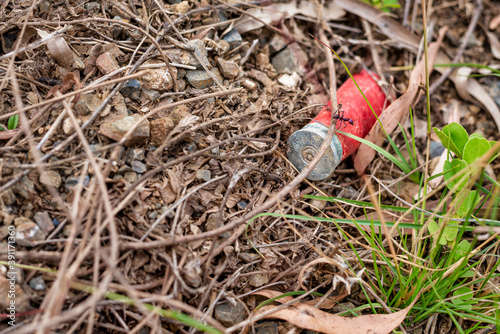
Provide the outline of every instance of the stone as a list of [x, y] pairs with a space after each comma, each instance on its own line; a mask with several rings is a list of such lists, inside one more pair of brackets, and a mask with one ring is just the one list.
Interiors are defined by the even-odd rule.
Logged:
[[[64, 119], [62, 127], [64, 134], [69, 135], [75, 132], [75, 128], [73, 122], [70, 118], [65, 118], [67, 119]], [[77, 119], [77, 123], [80, 127], [82, 123], [82, 121], [81, 119]]]
[[120, 67], [118, 63], [114, 57], [109, 52], [105, 52], [99, 56], [96, 60], [96, 67], [103, 73], [107, 75], [119, 69]]
[[321, 211], [326, 207], [327, 201], [320, 200], [316, 199], [312, 199], [310, 202], [311, 206], [313, 210], [313, 211], [317, 212]]
[[120, 91], [123, 97], [130, 97], [133, 93], [140, 92], [140, 91], [142, 84], [138, 80], [134, 79], [131, 79], [126, 81]]
[[12, 189], [9, 188], [2, 193], [1, 198], [6, 205], [11, 205], [16, 203], [16, 197]]
[[285, 87], [290, 89], [294, 89], [298, 87], [302, 81], [299, 75], [295, 72], [291, 75], [285, 74], [279, 77], [278, 82]]
[[266, 67], [270, 62], [269, 57], [268, 55], [263, 53], [258, 53], [256, 57], [256, 62], [258, 66], [262, 67]]
[[4, 225], [0, 227], [0, 241], [4, 240], [9, 234], [9, 226], [5, 225]]
[[168, 115], [172, 120], [175, 123], [177, 123], [181, 121], [182, 119], [191, 114], [190, 109], [185, 105], [181, 105], [170, 110]]
[[223, 58], [219, 57], [217, 61], [217, 65], [219, 69], [221, 74], [226, 78], [231, 79], [233, 79], [237, 77], [239, 73], [239, 69], [238, 65], [234, 62], [230, 61], [225, 61]]
[[[202, 89], [206, 88], [215, 84], [214, 80], [212, 78], [206, 71], [202, 70], [195, 70], [193, 71], [187, 71], [186, 75], [186, 79], [194, 88], [198, 89]], [[219, 81], [221, 83], [224, 81], [218, 69], [212, 67], [211, 71]]]
[[203, 64], [206, 68], [211, 69], [211, 65], [208, 59], [207, 51], [202, 40], [196, 39], [188, 42], [187, 41], [187, 45], [193, 49], [192, 53], [189, 54], [188, 64], [194, 66], [195, 66], [199, 69], [204, 69]]
[[240, 210], [244, 210], [248, 204], [248, 202], [241, 200], [243, 201], [238, 201], [237, 205]]
[[230, 327], [245, 320], [246, 316], [246, 312], [244, 306], [239, 302], [237, 302], [233, 305], [227, 302], [223, 303], [215, 306], [214, 313], [215, 318], [223, 325], [227, 327]]
[[206, 230], [209, 231], [213, 230], [218, 227], [218, 214], [216, 213], [210, 213], [208, 217], [206, 222], [205, 225]]
[[[24, 291], [21, 286], [15, 283], [15, 275], [7, 273], [7, 278], [0, 274], [0, 308], [5, 312], [1, 312], [10, 314], [9, 313], [13, 311], [8, 309], [12, 300], [15, 300], [15, 308], [13, 312], [14, 315], [17, 313], [26, 311], [30, 308], [29, 301], [29, 297]], [[15, 291], [15, 298], [9, 298], [9, 291]]]
[[[284, 73], [291, 74], [296, 72], [300, 75], [303, 75], [305, 71], [300, 64], [307, 62], [307, 55], [301, 50], [299, 46], [294, 44], [294, 46], [290, 45], [283, 50], [276, 54], [272, 59], [272, 64], [276, 71], [280, 73]], [[292, 52], [292, 48], [294, 49]]]
[[257, 324], [254, 326], [256, 334], [279, 334], [279, 328], [277, 323], [275, 322], [266, 321], [266, 322], [261, 323]]
[[123, 177], [125, 181], [126, 181], [131, 184], [136, 182], [138, 179], [137, 173], [133, 172], [126, 172]]
[[98, 98], [96, 94], [83, 94], [73, 108], [78, 114], [83, 115], [88, 115], [92, 113], [99, 107], [102, 102], [103, 101], [99, 98]]
[[285, 38], [280, 34], [274, 34], [268, 44], [269, 46], [269, 51], [273, 54], [277, 53], [281, 51], [287, 46], [287, 42]]
[[[120, 141], [124, 136], [142, 117], [135, 113], [134, 115], [126, 116], [121, 115], [113, 118], [107, 118], [105, 122], [100, 127], [99, 133], [115, 141]], [[136, 127], [124, 144], [130, 146], [144, 143], [149, 139], [150, 133], [150, 123], [145, 119], [140, 125]]]
[[[68, 192], [72, 190], [76, 187], [80, 179], [80, 176], [70, 176], [66, 179], [65, 184], [65, 188], [66, 188]], [[89, 176], [87, 175], [85, 175], [83, 181], [83, 186], [85, 187], [89, 184], [90, 180]]]
[[114, 59], [118, 59], [120, 57], [126, 56], [125, 55], [116, 44], [117, 43], [109, 43], [105, 45], [104, 46], [103, 48], [104, 52], [108, 52]]
[[243, 253], [238, 254], [238, 258], [239, 258], [247, 263], [250, 263], [258, 260], [262, 257], [258, 254], [242, 252]]
[[36, 246], [36, 242], [39, 241], [44, 240], [46, 237], [45, 233], [41, 229], [36, 223], [30, 221], [20, 224], [22, 225], [17, 226], [15, 236], [17, 244], [22, 246], [31, 247]]
[[30, 197], [29, 193], [34, 191], [34, 184], [27, 176], [23, 176], [20, 181], [15, 184], [12, 188], [12, 191], [16, 194], [24, 198], [25, 199], [29, 199]]
[[262, 274], [258, 273], [250, 276], [248, 281], [249, 285], [253, 286], [254, 287], [260, 287], [269, 283], [269, 278], [267, 274]]
[[[144, 89], [160, 91], [167, 91], [173, 88], [173, 80], [168, 69], [167, 70], [166, 66], [162, 68], [155, 68], [147, 70], [146, 74], [142, 76], [138, 79], [143, 85]], [[145, 63], [145, 65], [152, 64], [164, 64], [163, 62], [153, 61], [149, 61]], [[177, 70], [173, 67], [174, 76], [177, 76]]]
[[183, 1], [172, 5], [170, 8], [172, 11], [178, 14], [182, 14], [181, 15], [185, 14], [190, 10], [190, 6], [188, 1]]
[[500, 108], [500, 81], [496, 81], [492, 83], [489, 89], [489, 92], [491, 96], [499, 108]]
[[44, 291], [46, 288], [46, 284], [42, 277], [40, 276], [38, 277], [36, 277], [30, 280], [29, 284], [32, 289], [36, 291]]
[[139, 161], [132, 161], [131, 163], [131, 167], [133, 171], [139, 174], [142, 174], [146, 172], [147, 170], [147, 168], [145, 164]]
[[33, 218], [36, 223], [45, 234], [48, 235], [54, 228], [55, 227], [47, 211], [44, 211], [35, 213]]
[[208, 170], [201, 169], [196, 171], [196, 180], [202, 182], [208, 182], [211, 178], [211, 172]]
[[431, 141], [430, 144], [430, 159], [441, 156], [442, 153], [444, 152], [445, 148], [440, 142]]
[[49, 171], [45, 171], [40, 175], [39, 182], [43, 184], [48, 186], [52, 186], [56, 188], [59, 188], [62, 182], [62, 180], [61, 176], [58, 172], [51, 170], [47, 170]]
[[242, 85], [249, 90], [255, 90], [257, 88], [257, 84], [254, 82], [250, 80], [247, 79], [243, 81]]
[[151, 121], [151, 145], [156, 146], [160, 146], [163, 144], [169, 133], [175, 126], [175, 124], [171, 117], [167, 116]]
[[241, 45], [242, 43], [242, 37], [233, 27], [223, 38], [223, 40], [229, 43], [230, 47], [230, 49], [233, 49]]
[[145, 158], [145, 150], [141, 148], [130, 148], [126, 150], [125, 155], [127, 162], [130, 162], [135, 160], [139, 161], [143, 161]]
[[96, 2], [90, 2], [85, 4], [85, 10], [86, 10], [88, 15], [92, 16], [99, 13], [100, 11], [101, 6], [100, 3]]
[[156, 101], [161, 96], [159, 92], [154, 90], [143, 90], [142, 93], [145, 98], [152, 102]]

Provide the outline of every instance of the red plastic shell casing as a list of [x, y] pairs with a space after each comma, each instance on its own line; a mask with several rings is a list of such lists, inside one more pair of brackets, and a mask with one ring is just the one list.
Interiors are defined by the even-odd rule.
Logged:
[[[354, 120], [352, 125], [347, 121], [337, 120], [336, 128], [364, 139], [375, 123], [376, 118], [365, 99], [350, 77], [337, 91], [337, 102], [342, 105], [343, 113], [342, 117]], [[332, 116], [331, 100], [309, 125], [291, 135], [289, 139], [290, 148], [288, 154], [289, 159], [299, 171], [306, 167], [321, 145], [328, 129]], [[359, 148], [360, 142], [338, 133], [336, 133], [330, 145], [330, 150], [323, 157], [315, 169], [309, 174], [308, 179], [313, 180], [321, 180], [329, 177], [340, 162], [353, 153]], [[358, 74], [352, 76], [378, 116], [382, 113], [384, 106], [390, 105], [386, 95], [375, 80], [379, 78], [375, 75], [364, 70]]]

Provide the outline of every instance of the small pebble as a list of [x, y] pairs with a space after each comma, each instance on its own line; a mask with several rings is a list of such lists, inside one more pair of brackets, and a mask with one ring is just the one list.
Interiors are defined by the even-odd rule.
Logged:
[[[70, 118], [66, 118], [63, 122], [63, 126], [62, 127], [64, 134], [68, 135], [73, 133], [75, 132], [75, 128], [73, 122]], [[81, 119], [77, 119], [77, 124], [80, 126], [82, 124], [82, 120]]]
[[46, 284], [42, 277], [40, 276], [38, 277], [36, 277], [30, 280], [29, 284], [32, 289], [36, 291], [44, 291], [46, 288]]
[[269, 51], [273, 54], [283, 50], [287, 45], [287, 42], [285, 38], [279, 34], [274, 34], [268, 44], [269, 46]]
[[142, 85], [138, 80], [134, 79], [129, 79], [131, 80], [126, 81], [123, 86], [120, 90], [120, 93], [125, 97], [130, 97], [133, 93], [141, 91], [140, 90]]
[[80, 98], [76, 104], [75, 103], [74, 110], [80, 115], [88, 115], [92, 113], [99, 107], [102, 102], [103, 101], [99, 98], [98, 98], [96, 94], [85, 94], [80, 97]]
[[253, 286], [254, 287], [260, 287], [269, 283], [269, 278], [267, 274], [262, 274], [258, 273], [250, 276], [248, 281], [249, 285]]
[[47, 211], [44, 211], [35, 213], [33, 218], [42, 231], [43, 232], [47, 235], [54, 229], [54, 225]]
[[196, 39], [188, 42], [187, 41], [187, 45], [193, 49], [193, 53], [189, 54], [190, 59], [188, 59], [188, 64], [195, 66], [200, 70], [204, 68], [204, 66], [210, 69], [211, 65], [208, 59], [207, 51], [202, 40]]
[[275, 322], [264, 322], [255, 325], [255, 333], [258, 334], [279, 334], [279, 328], [277, 323]]
[[33, 247], [35, 246], [36, 241], [44, 240], [46, 236], [37, 224], [31, 221], [17, 226], [15, 235], [17, 244], [22, 246]]
[[114, 57], [108, 52], [105, 52], [99, 56], [96, 60], [96, 66], [101, 72], [105, 74], [109, 74], [119, 69], [120, 67], [118, 63]]
[[242, 200], [243, 201], [239, 201], [237, 204], [238, 208], [241, 210], [245, 209], [248, 204], [247, 202]]
[[284, 74], [278, 79], [278, 82], [284, 86], [290, 89], [292, 89], [297, 88], [297, 87], [301, 82], [302, 81], [299, 75], [295, 72], [292, 75]]
[[242, 43], [242, 36], [235, 30], [237, 29], [231, 29], [223, 38], [223, 40], [229, 43], [230, 47], [230, 49], [233, 49], [241, 45]]
[[[166, 67], [162, 68], [149, 69], [144, 76], [140, 77], [139, 80], [143, 85], [144, 89], [160, 91], [167, 91], [173, 88], [173, 81], [169, 71]], [[149, 61], [145, 63], [145, 65], [152, 64], [156, 64], [160, 63], [164, 64], [163, 62], [153, 61]], [[172, 68], [175, 78], [177, 75], [177, 70], [174, 68]]]
[[127, 181], [129, 183], [134, 183], [136, 182], [138, 178], [137, 173], [133, 172], [126, 172], [123, 177], [125, 181]]
[[100, 3], [96, 2], [90, 2], [85, 4], [85, 10], [86, 10], [88, 15], [92, 16], [100, 11], [101, 6]]
[[131, 166], [132, 170], [137, 173], [140, 174], [142, 174], [147, 171], [147, 168], [145, 164], [139, 161], [132, 161]]
[[[215, 83], [211, 76], [204, 70], [197, 70], [193, 71], [187, 71], [186, 75], [186, 79], [194, 88], [198, 89], [202, 89], [206, 88], [215, 84]], [[212, 67], [211, 71], [219, 81], [222, 85], [223, 79], [218, 69]]]
[[244, 307], [241, 303], [237, 302], [235, 306], [227, 302], [223, 303], [215, 306], [214, 313], [215, 318], [223, 325], [227, 327], [230, 327], [246, 319], [246, 311]]
[[219, 69], [221, 74], [225, 77], [229, 79], [233, 79], [237, 77], [239, 72], [239, 69], [237, 64], [231, 61], [226, 61], [223, 59], [219, 57], [217, 61], [217, 65]]
[[257, 86], [258, 85], [254, 82], [250, 80], [247, 79], [243, 81], [242, 85], [249, 90], [255, 90]]
[[16, 197], [14, 193], [11, 189], [7, 189], [2, 193], [1, 198], [6, 205], [11, 205], [15, 203], [16, 201]]
[[[127, 116], [122, 116], [122, 115], [112, 118], [108, 118], [100, 127], [99, 133], [111, 139], [116, 141], [120, 141], [123, 137], [142, 117], [137, 114]], [[130, 146], [144, 143], [149, 139], [150, 133], [150, 125], [147, 120], [143, 120], [141, 124], [134, 130], [129, 138], [125, 143], [126, 146]]]
[[126, 150], [125, 154], [127, 162], [130, 162], [135, 160], [139, 161], [143, 161], [145, 158], [145, 150], [141, 148], [130, 148]]
[[258, 53], [256, 57], [256, 62], [258, 66], [263, 67], [268, 66], [270, 62], [269, 57], [268, 55], [263, 53]]
[[208, 170], [200, 169], [202, 170], [197, 170], [196, 175], [196, 180], [199, 181], [204, 182], [208, 182], [211, 178], [211, 172]]
[[154, 90], [143, 90], [142, 92], [143, 96], [147, 98], [148, 100], [152, 102], [155, 101], [161, 96], [159, 92]]
[[441, 142], [430, 141], [430, 159], [441, 156], [445, 149]]
[[296, 72], [300, 75], [304, 74], [304, 70], [300, 64], [299, 58], [304, 61], [307, 61], [307, 56], [300, 48], [296, 52], [291, 50], [290, 47], [286, 47], [285, 49], [275, 55], [272, 59], [272, 64], [275, 69], [278, 73], [284, 73], [291, 74]]
[[62, 182], [62, 180], [61, 175], [57, 172], [52, 170], [48, 170], [43, 172], [38, 180], [43, 184], [48, 186], [52, 186], [56, 188], [59, 188]]
[[159, 212], [155, 210], [155, 211], [150, 212], [148, 216], [150, 219], [156, 219], [156, 216], [157, 218]]
[[[68, 190], [66, 191], [71, 191], [78, 183], [80, 179], [80, 176], [71, 176], [67, 178], [65, 182], [65, 188]], [[85, 175], [83, 181], [83, 186], [85, 187], [89, 184], [90, 180], [89, 176], [87, 175]]]

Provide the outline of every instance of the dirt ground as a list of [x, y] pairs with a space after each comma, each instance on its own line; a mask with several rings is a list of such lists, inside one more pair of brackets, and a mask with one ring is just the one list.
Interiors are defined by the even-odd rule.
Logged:
[[[0, 127], [0, 261], [6, 261], [0, 267], [0, 333], [195, 333], [185, 315], [221, 331], [235, 332], [278, 333], [305, 331], [288, 321], [249, 316], [260, 302], [273, 296], [257, 290], [287, 292], [313, 290], [336, 298], [344, 310], [367, 303], [356, 282], [348, 292], [343, 282], [333, 289], [334, 268], [313, 262], [323, 256], [350, 255], [349, 241], [332, 225], [280, 218], [280, 213], [335, 218], [361, 217], [363, 209], [306, 199], [301, 195], [324, 195], [370, 202], [370, 191], [350, 156], [338, 166], [333, 176], [321, 181], [306, 181], [287, 159], [289, 135], [307, 125], [330, 99], [331, 53], [309, 35], [328, 42], [353, 74], [368, 69], [383, 75], [382, 88], [397, 98], [409, 87], [409, 74], [416, 61], [424, 24], [421, 3], [414, 1], [399, 1], [400, 8], [378, 8], [356, 1], [286, 1], [152, 0], [50, 1], [0, 0]], [[441, 49], [453, 61], [499, 67], [500, 5], [494, 0], [435, 1], [428, 2], [429, 41], [437, 40], [440, 28], [447, 26]], [[431, 125], [441, 128], [454, 117], [470, 132], [478, 131], [491, 140], [498, 140], [498, 128], [490, 108], [464, 89], [464, 83], [447, 79], [433, 87], [443, 74], [435, 70], [431, 75]], [[376, 155], [364, 171], [394, 188], [393, 180], [399, 180], [398, 196], [410, 202], [419, 188], [386, 159]], [[427, 135], [425, 98], [421, 97], [414, 104], [415, 141], [420, 165], [424, 165]], [[500, 83], [491, 76], [476, 78], [487, 95], [500, 106]], [[337, 88], [350, 77], [340, 62], [334, 61]], [[427, 323], [402, 323], [410, 333], [421, 333]], [[386, 204], [403, 205], [383, 190], [378, 196]], [[440, 317], [437, 328], [446, 333], [450, 319]], [[399, 146], [404, 147], [403, 137], [398, 129], [392, 135]], [[15, 327], [8, 309], [14, 299], [16, 308]], [[360, 235], [354, 227], [343, 228], [354, 238]], [[11, 235], [15, 240], [15, 252], [9, 248]], [[407, 116], [399, 120], [408, 130]], [[276, 213], [259, 217], [250, 219], [259, 213]], [[331, 306], [327, 313], [340, 312]], [[147, 305], [162, 308], [154, 312]]]

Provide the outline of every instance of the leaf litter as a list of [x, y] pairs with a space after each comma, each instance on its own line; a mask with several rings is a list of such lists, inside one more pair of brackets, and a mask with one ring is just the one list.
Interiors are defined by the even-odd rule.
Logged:
[[[388, 333], [399, 325], [406, 327], [409, 307], [389, 314], [371, 314], [359, 290], [372, 267], [357, 268], [357, 273], [331, 264], [338, 254], [350, 254], [350, 248], [332, 243], [343, 238], [333, 226], [264, 216], [252, 221], [245, 236], [246, 215], [271, 202], [297, 175], [286, 159], [286, 139], [312, 119], [322, 106], [310, 102], [326, 97], [328, 76], [324, 52], [308, 35], [316, 34], [323, 19], [332, 45], [353, 70], [374, 64], [359, 18], [365, 18], [380, 29], [374, 34], [386, 64], [399, 64], [404, 55], [396, 46], [416, 52], [420, 39], [397, 23], [402, 11], [395, 11], [396, 20], [359, 1], [327, 1], [324, 8], [308, 1], [239, 4], [219, 1], [163, 1], [147, 3], [134, 0], [123, 2], [36, 2], [19, 1], [2, 3], [0, 70], [0, 124], [8, 124], [11, 116], [19, 114], [19, 128], [0, 132], [0, 190], [1, 196], [0, 261], [7, 260], [7, 228], [16, 226], [17, 263], [23, 265], [16, 283], [19, 317], [25, 320], [18, 333], [69, 329], [92, 332], [189, 331], [188, 327], [203, 328], [205, 319], [217, 329], [252, 325], [281, 330], [296, 327], [328, 333]], [[336, 208], [305, 201], [300, 195], [325, 193], [334, 196], [351, 187], [354, 193], [367, 195], [349, 159], [341, 165], [335, 179], [311, 185], [303, 181], [268, 208], [267, 212], [341, 216]], [[406, 93], [386, 111], [389, 133], [406, 118], [407, 107], [416, 101], [422, 79], [422, 66], [407, 79], [401, 71], [391, 73]], [[468, 78], [458, 71], [450, 75], [461, 98], [478, 99], [496, 120], [494, 99], [486, 95], [485, 80]], [[287, 292], [316, 290], [327, 297], [318, 305], [319, 297], [277, 299], [291, 305], [268, 305], [251, 314], [257, 298], [274, 298]], [[166, 312], [145, 317], [141, 299], [154, 300], [161, 309], [189, 314], [198, 324]], [[360, 310], [358, 317], [341, 317], [330, 312], [348, 296]], [[359, 154], [354, 166], [376, 173], [372, 154]], [[492, 14], [487, 37], [493, 52], [497, 41], [490, 36], [498, 29], [498, 13]], [[335, 64], [338, 85], [348, 78], [339, 64]], [[0, 297], [4, 295], [6, 265], [1, 266]], [[121, 293], [125, 298], [104, 300], [104, 292]], [[442, 101], [457, 94], [437, 90]], [[360, 217], [364, 211], [354, 208], [350, 214]], [[233, 305], [228, 313], [221, 312], [223, 304]], [[487, 119], [486, 111], [469, 117]], [[392, 175], [390, 166], [382, 165], [382, 172]], [[431, 45], [431, 57], [437, 53], [437, 44]], [[75, 289], [76, 283], [86, 285], [87, 290]], [[374, 129], [373, 142], [381, 141]], [[457, 22], [450, 22], [450, 29], [457, 28]], [[29, 23], [21, 35], [23, 21]], [[0, 332], [8, 327], [1, 321]]]

